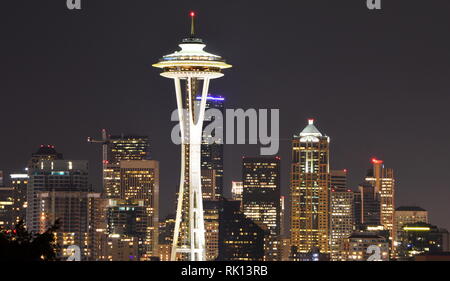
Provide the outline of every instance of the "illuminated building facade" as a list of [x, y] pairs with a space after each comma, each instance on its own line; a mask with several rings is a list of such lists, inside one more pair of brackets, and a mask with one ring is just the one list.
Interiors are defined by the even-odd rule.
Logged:
[[291, 241], [292, 245], [298, 252], [307, 253], [317, 247], [321, 253], [329, 253], [329, 227], [330, 223], [329, 218], [330, 207], [329, 203], [330, 193], [329, 144], [330, 146], [330, 138], [324, 135], [315, 127], [313, 119], [309, 119], [308, 124], [299, 134], [294, 136], [292, 143], [291, 187], [291, 202], [292, 206], [291, 223]]
[[108, 230], [108, 234], [120, 234], [129, 237], [136, 237], [140, 243], [140, 259], [145, 260], [158, 256], [158, 240], [159, 218], [158, 214], [159, 206], [159, 162], [152, 160], [121, 160], [119, 165], [120, 169], [120, 182], [119, 199], [110, 199], [107, 210]]
[[55, 150], [55, 146], [53, 145], [41, 145], [38, 150], [34, 153], [32, 153], [32, 155], [27, 165], [28, 169], [38, 168], [38, 163], [42, 160], [61, 160], [63, 159], [63, 155]]
[[[27, 204], [25, 224], [28, 230], [28, 231], [32, 231], [37, 232], [38, 228], [37, 222], [39, 221], [39, 202], [37, 201], [37, 197], [35, 189], [42, 189], [42, 186], [36, 186], [31, 182], [29, 180], [27, 188]], [[37, 151], [33, 153], [27, 165], [28, 174], [31, 179], [33, 172], [39, 170], [41, 161], [50, 160], [63, 160], [63, 155], [55, 150], [55, 146], [51, 145], [41, 145]]]
[[281, 241], [281, 261], [290, 261], [291, 259], [291, 245], [290, 238], [283, 238], [279, 241]]
[[43, 233], [58, 220], [61, 226], [55, 232], [57, 244], [61, 245], [61, 250], [57, 253], [59, 257], [68, 257], [67, 247], [71, 245], [76, 245], [80, 247], [82, 259], [87, 259], [90, 255], [89, 242], [90, 206], [90, 197], [95, 196], [101, 196], [97, 193], [91, 192], [88, 182], [88, 162], [80, 160], [41, 160], [36, 167], [29, 170], [29, 184], [34, 190], [38, 204], [37, 209], [38, 217], [27, 217], [27, 222], [30, 228], [29, 231], [36, 233]]
[[[201, 148], [201, 165], [202, 185], [202, 189], [205, 199], [205, 194], [208, 194], [207, 200], [219, 199], [223, 194], [223, 139], [220, 139], [213, 142], [213, 136], [208, 134], [206, 130], [203, 130], [203, 138]], [[222, 117], [224, 113], [224, 97], [218, 96], [208, 95], [206, 99], [205, 114], [203, 125], [203, 129], [214, 122], [214, 115], [208, 114], [208, 110], [218, 110], [221, 114]], [[218, 127], [214, 130], [223, 130], [223, 127]], [[196, 100], [201, 101], [202, 97], [198, 96]], [[197, 106], [201, 105], [197, 102]]]
[[205, 230], [206, 252], [206, 261], [213, 261], [217, 259], [219, 254], [219, 214], [220, 210], [221, 202], [220, 200], [209, 200], [204, 202], [204, 212]]
[[121, 199], [120, 184], [120, 161], [131, 160], [145, 160], [149, 159], [149, 141], [147, 136], [129, 135], [114, 135], [109, 137], [106, 143], [107, 149], [107, 153], [104, 165], [104, 191], [106, 198], [115, 199]]
[[96, 261], [108, 261], [108, 254], [106, 251], [108, 244], [108, 235], [107, 222], [106, 209], [108, 205], [109, 201], [105, 198], [100, 193], [96, 193], [94, 197], [93, 195], [89, 197], [89, 209], [90, 213], [89, 232], [89, 247], [90, 251], [89, 260]]
[[15, 221], [14, 216], [14, 188], [10, 187], [0, 187], [0, 230], [9, 230], [13, 228], [14, 226]]
[[375, 260], [384, 261], [389, 261], [389, 244], [386, 238], [369, 232], [362, 232], [358, 233], [353, 233], [349, 238], [344, 239], [343, 254], [343, 261], [367, 261], [374, 253], [367, 253], [368, 248], [373, 245], [379, 247], [380, 251], [380, 258]]
[[243, 213], [249, 218], [269, 232], [265, 245], [265, 260], [270, 261], [274, 261], [279, 260], [280, 252], [280, 227], [281, 223], [280, 218], [281, 211], [280, 200], [280, 157], [243, 157], [243, 163], [242, 178], [243, 182], [242, 205]]
[[202, 169], [202, 176], [201, 180], [202, 188], [202, 195], [204, 200], [217, 200], [216, 193], [217, 189], [216, 188], [216, 170], [210, 169]]
[[354, 207], [354, 197], [353, 192], [346, 187], [346, 171], [331, 171], [331, 182], [332, 184], [330, 196], [330, 237], [331, 259], [334, 260], [340, 260], [344, 239], [349, 237], [354, 232], [354, 213], [353, 215]]
[[367, 226], [381, 226], [380, 217], [380, 200], [379, 193], [375, 192], [375, 187], [369, 183], [365, 182], [358, 186], [358, 190], [354, 194], [354, 204], [355, 224], [357, 229], [363, 229]]
[[240, 201], [230, 201], [224, 200], [220, 209], [219, 218], [220, 222], [219, 229], [219, 261], [263, 261], [265, 253], [264, 248], [264, 240], [267, 234], [268, 233], [241, 212]]
[[28, 203], [26, 220], [28, 231], [36, 233], [42, 232], [42, 227], [46, 226], [42, 222], [42, 207], [37, 195], [38, 192], [54, 192], [58, 191], [63, 192], [89, 192], [88, 177], [88, 161], [54, 160], [41, 160], [34, 166], [28, 170], [29, 174], [29, 178], [27, 190], [27, 199]]
[[11, 181], [11, 185], [14, 190], [14, 223], [17, 224], [22, 219], [25, 223], [26, 217], [26, 212], [28, 204], [27, 201], [27, 189], [29, 176], [26, 174], [21, 174], [11, 174], [10, 177]]
[[108, 236], [107, 242], [104, 248], [105, 256], [104, 261], [139, 261], [139, 243], [138, 238], [134, 237], [122, 236], [117, 234]]
[[159, 253], [160, 261], [170, 261], [172, 244], [173, 239], [173, 235], [175, 223], [175, 217], [172, 215], [168, 215], [164, 220], [160, 221], [159, 226]]
[[[176, 218], [171, 260], [178, 260], [202, 261], [206, 260], [205, 230], [201, 182], [201, 157], [202, 131], [209, 86], [211, 80], [222, 77], [222, 70], [231, 67], [219, 56], [208, 53], [203, 50], [206, 46], [203, 41], [195, 36], [194, 27], [194, 13], [192, 12], [191, 36], [182, 40], [180, 45], [181, 50], [165, 56], [152, 66], [162, 69], [162, 76], [174, 80], [181, 136], [181, 171]], [[178, 253], [182, 255], [178, 259]]]
[[390, 232], [390, 238], [392, 241], [395, 233], [395, 224], [394, 222], [395, 216], [394, 212], [395, 208], [395, 182], [393, 169], [384, 167], [383, 162], [384, 161], [374, 158], [372, 160], [373, 167], [372, 172], [364, 179], [369, 183], [375, 188], [375, 192], [379, 194], [380, 206], [380, 223], [384, 228]]
[[427, 253], [434, 253], [449, 252], [449, 233], [446, 229], [441, 229], [436, 226], [423, 222], [415, 222], [417, 223], [406, 224], [402, 226], [402, 230], [400, 236], [398, 248], [399, 258], [408, 260], [413, 258], [414, 256]]
[[416, 206], [402, 206], [395, 209], [395, 221], [396, 227], [395, 227], [397, 235], [395, 241], [399, 241], [400, 236], [404, 225], [416, 223], [420, 222], [425, 223], [429, 223], [428, 218], [428, 211], [420, 207]]
[[243, 182], [241, 181], [232, 181], [232, 187], [231, 192], [232, 196], [232, 200], [236, 201], [240, 201], [242, 200], [243, 186]]
[[108, 156], [109, 156], [108, 161], [111, 163], [117, 163], [123, 160], [144, 160], [148, 159], [149, 151], [149, 141], [148, 136], [128, 135], [113, 135], [109, 137]]

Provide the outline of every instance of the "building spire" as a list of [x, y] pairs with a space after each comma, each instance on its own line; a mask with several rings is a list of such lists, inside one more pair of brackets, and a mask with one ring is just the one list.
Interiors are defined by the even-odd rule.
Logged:
[[190, 12], [191, 22], [191, 37], [194, 37], [195, 35], [195, 12], [193, 11]]

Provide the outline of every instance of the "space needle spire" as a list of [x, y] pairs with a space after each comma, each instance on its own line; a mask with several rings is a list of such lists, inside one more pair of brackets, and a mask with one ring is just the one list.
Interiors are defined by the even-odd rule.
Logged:
[[219, 56], [204, 51], [205, 45], [202, 39], [196, 37], [194, 27], [195, 11], [189, 14], [191, 18], [191, 34], [189, 38], [184, 38], [179, 46], [181, 50], [165, 56], [152, 66], [162, 69], [161, 76], [174, 80], [175, 90], [181, 134], [181, 168], [180, 185], [178, 195], [175, 228], [171, 256], [171, 260], [204, 261], [206, 256], [205, 247], [205, 231], [203, 213], [203, 206], [201, 182], [201, 154], [202, 132], [206, 103], [210, 81], [223, 76], [222, 70], [231, 67]]

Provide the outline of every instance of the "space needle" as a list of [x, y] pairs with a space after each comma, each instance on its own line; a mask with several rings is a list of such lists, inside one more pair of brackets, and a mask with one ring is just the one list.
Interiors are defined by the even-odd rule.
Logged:
[[165, 56], [152, 66], [162, 69], [161, 76], [175, 80], [174, 81], [181, 136], [181, 172], [174, 233], [171, 256], [171, 260], [205, 261], [205, 229], [204, 224], [201, 179], [201, 154], [202, 130], [210, 80], [223, 77], [222, 70], [232, 66], [226, 63], [222, 57], [204, 51], [205, 45], [202, 39], [196, 37], [194, 23], [195, 13], [190, 11], [191, 23], [191, 32], [189, 37], [182, 40], [179, 46], [181, 50]]

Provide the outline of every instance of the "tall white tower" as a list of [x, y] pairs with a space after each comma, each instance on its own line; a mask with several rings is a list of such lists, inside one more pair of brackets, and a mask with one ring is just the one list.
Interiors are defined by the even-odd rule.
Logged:
[[[219, 56], [208, 53], [203, 50], [206, 46], [201, 39], [195, 37], [194, 26], [195, 13], [191, 11], [191, 36], [182, 40], [180, 45], [181, 50], [165, 56], [152, 66], [163, 69], [162, 77], [174, 79], [177, 104], [180, 123], [182, 149], [181, 150], [181, 174], [173, 242], [171, 256], [171, 260], [205, 261], [205, 234], [201, 182], [201, 156], [202, 128], [209, 85], [211, 79], [223, 77], [222, 70], [231, 67]], [[201, 98], [199, 105], [198, 104], [198, 94]]]

